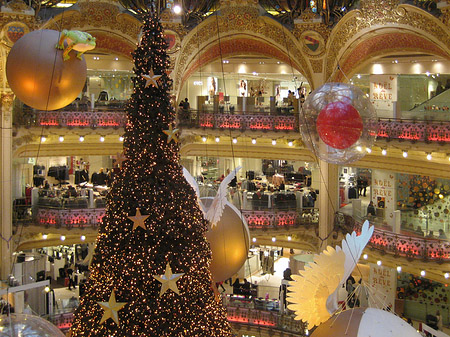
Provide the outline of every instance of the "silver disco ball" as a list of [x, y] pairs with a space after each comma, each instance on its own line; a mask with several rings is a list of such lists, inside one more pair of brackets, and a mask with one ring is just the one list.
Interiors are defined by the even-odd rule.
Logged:
[[22, 314], [12, 314], [8, 315], [0, 315], [0, 337], [63, 337], [65, 336], [58, 328], [48, 321], [38, 316]]

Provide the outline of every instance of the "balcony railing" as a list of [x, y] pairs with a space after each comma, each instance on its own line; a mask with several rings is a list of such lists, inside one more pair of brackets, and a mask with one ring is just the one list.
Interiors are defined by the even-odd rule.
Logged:
[[[219, 129], [225, 130], [230, 129], [244, 131], [250, 130], [259, 131], [299, 132], [299, 127], [298, 115], [283, 111], [274, 114], [254, 113], [247, 113], [236, 111], [232, 113], [222, 113], [202, 112], [192, 109], [187, 114], [179, 113], [179, 126], [186, 128]], [[128, 122], [122, 108], [113, 108], [108, 106], [91, 111], [32, 111], [26, 112], [15, 120], [16, 126], [32, 127], [30, 126], [61, 127], [100, 128], [104, 127], [123, 128]], [[392, 119], [379, 119], [377, 138], [389, 140], [404, 140], [424, 142], [450, 143], [450, 122], [444, 121], [398, 120]]]

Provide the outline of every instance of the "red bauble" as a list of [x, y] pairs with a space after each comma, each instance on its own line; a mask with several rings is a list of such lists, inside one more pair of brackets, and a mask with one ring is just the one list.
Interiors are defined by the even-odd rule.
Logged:
[[317, 118], [316, 124], [318, 133], [324, 143], [336, 149], [346, 149], [353, 145], [361, 136], [363, 129], [363, 121], [358, 111], [350, 104], [341, 101], [337, 101], [328, 104], [321, 110]]

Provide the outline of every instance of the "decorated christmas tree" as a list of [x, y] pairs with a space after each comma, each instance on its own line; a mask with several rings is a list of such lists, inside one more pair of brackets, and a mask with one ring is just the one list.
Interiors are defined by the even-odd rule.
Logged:
[[86, 290], [75, 313], [71, 336], [152, 336], [156, 337], [171, 336], [231, 336], [231, 330], [226, 318], [226, 310], [215, 296], [209, 266], [211, 258], [210, 246], [204, 236], [208, 225], [199, 207], [195, 193], [184, 177], [179, 162], [179, 149], [177, 133], [174, 123], [175, 113], [169, 99], [170, 80], [167, 73], [169, 62], [161, 24], [153, 14], [147, 14], [143, 23], [142, 36], [134, 55], [134, 90], [127, 107], [128, 124], [125, 131], [124, 148], [125, 160], [120, 171], [115, 177], [107, 199], [106, 214], [100, 227], [95, 251], [91, 266], [91, 274], [86, 285]]

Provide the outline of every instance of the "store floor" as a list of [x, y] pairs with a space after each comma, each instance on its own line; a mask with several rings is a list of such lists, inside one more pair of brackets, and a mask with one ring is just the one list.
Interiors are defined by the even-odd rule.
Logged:
[[[361, 212], [363, 217], [367, 215], [367, 207], [369, 204], [371, 200], [370, 186], [368, 186], [366, 192], [366, 196], [358, 196], [361, 200]], [[354, 200], [355, 199], [350, 199], [349, 203], [339, 209], [339, 211], [343, 213], [348, 215], [353, 216], [353, 209], [352, 200]]]

